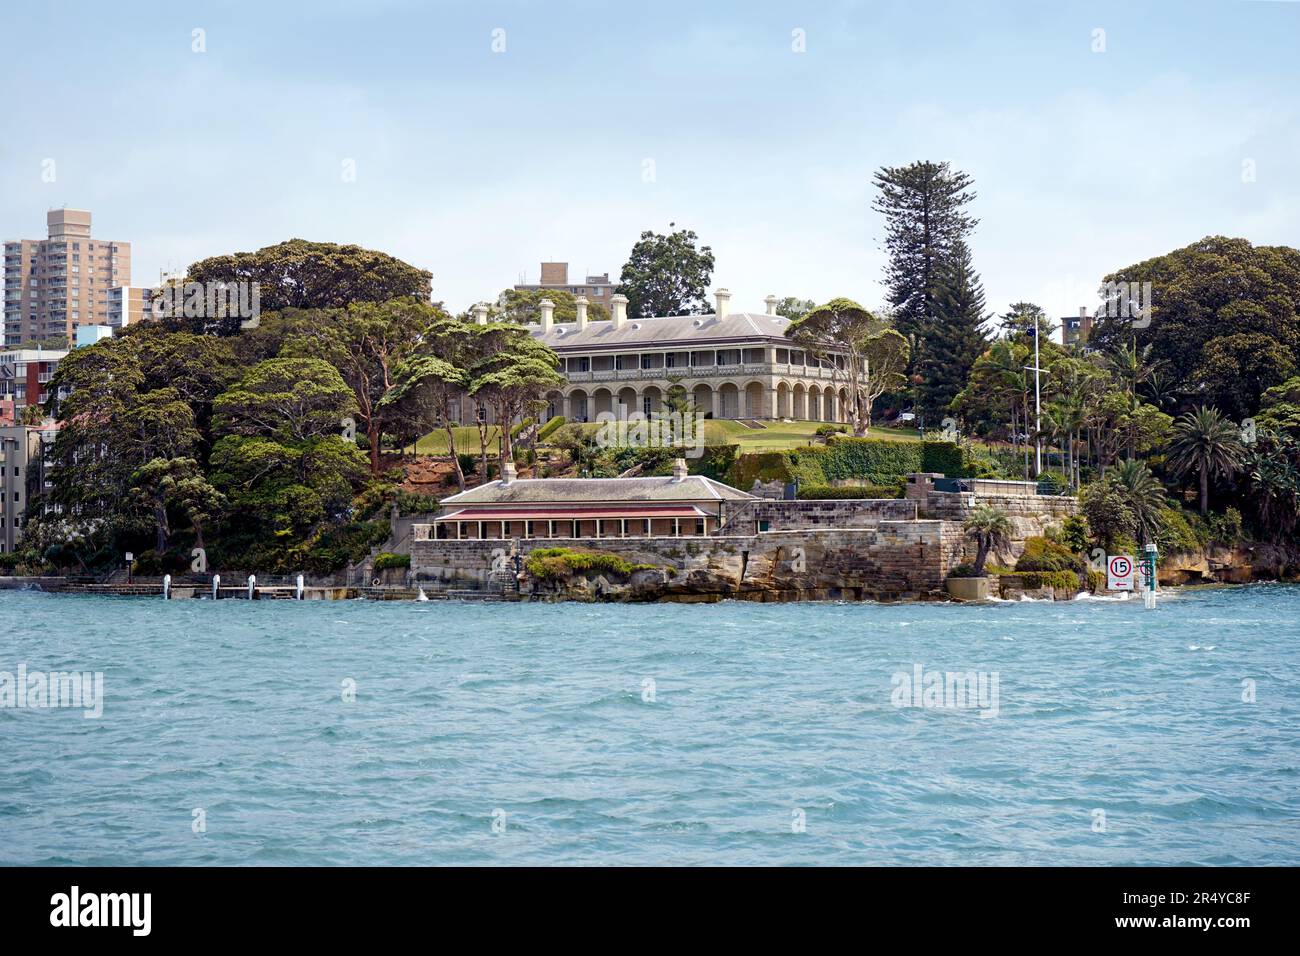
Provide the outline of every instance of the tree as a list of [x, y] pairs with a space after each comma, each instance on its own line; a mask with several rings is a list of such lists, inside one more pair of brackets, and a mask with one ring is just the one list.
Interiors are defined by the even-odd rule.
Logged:
[[1085, 486], [1080, 493], [1080, 505], [1088, 526], [1098, 543], [1108, 552], [1113, 551], [1120, 540], [1133, 537], [1136, 532], [1136, 518], [1125, 496], [1111, 480], [1100, 480]]
[[383, 398], [383, 403], [429, 402], [435, 422], [443, 426], [459, 489], [465, 491], [465, 476], [456, 447], [454, 426], [458, 422], [461, 399], [470, 386], [472, 368], [482, 355], [480, 340], [484, 337], [486, 328], [444, 315], [429, 327], [418, 352], [404, 360], [396, 369], [396, 386]]
[[775, 308], [776, 314], [792, 321], [799, 319], [817, 306], [813, 300], [788, 296], [780, 299]]
[[[1106, 284], [1151, 283], [1149, 324], [1135, 329], [1131, 318], [1110, 314], [1103, 308], [1090, 336], [1090, 344], [1109, 351], [1135, 337], [1139, 347], [1151, 344], [1152, 355], [1177, 391], [1198, 394], [1203, 378], [1212, 391], [1204, 395], [1231, 414], [1251, 414], [1260, 392], [1286, 378], [1280, 371], [1300, 353], [1300, 250], [1284, 246], [1253, 246], [1248, 240], [1211, 236], [1166, 254], [1119, 269], [1104, 278]], [[1252, 358], [1248, 342], [1263, 346], [1261, 339], [1238, 340], [1237, 335], [1264, 335], [1269, 341], [1260, 356]], [[1239, 393], [1243, 397], [1240, 405], [1223, 400]], [[1214, 339], [1231, 338], [1209, 349]], [[1240, 375], [1240, 390], [1233, 384]]]
[[896, 327], [905, 338], [914, 335], [927, 337], [936, 312], [936, 301], [941, 265], [950, 256], [956, 243], [967, 238], [979, 221], [964, 212], [964, 207], [976, 198], [970, 175], [954, 170], [945, 162], [918, 161], [904, 167], [882, 167], [873, 176], [880, 193], [873, 203], [873, 209], [886, 217], [885, 247], [889, 257], [886, 274], [890, 302], [896, 311]]
[[502, 464], [513, 459], [511, 424], [516, 418], [521, 418], [531, 403], [539, 402], [547, 390], [563, 386], [567, 380], [558, 372], [559, 360], [555, 352], [519, 327], [503, 324], [496, 327], [484, 356], [472, 371], [469, 394], [492, 408], [502, 434]]
[[171, 531], [168, 511], [176, 507], [187, 515], [195, 532], [197, 547], [204, 548], [202, 529], [204, 522], [224, 505], [226, 499], [205, 480], [195, 458], [153, 458], [132, 475], [132, 495], [149, 510], [156, 528], [155, 550], [160, 554], [167, 549]]
[[214, 429], [220, 433], [246, 436], [259, 435], [282, 441], [301, 441], [343, 431], [345, 419], [357, 413], [357, 407], [351, 391], [337, 370], [324, 360], [305, 358], [269, 359], [251, 367], [234, 387], [218, 396], [214, 404]]
[[397, 385], [397, 370], [406, 359], [418, 353], [431, 327], [445, 315], [431, 305], [410, 298], [381, 303], [355, 303], [346, 309], [321, 313], [318, 319], [287, 340], [280, 355], [321, 358], [337, 369], [353, 392], [359, 420], [367, 437], [372, 475], [379, 475], [381, 439], [386, 426], [402, 407], [382, 400]]
[[983, 328], [985, 304], [983, 288], [973, 267], [969, 247], [959, 238], [939, 267], [934, 305], [934, 320], [924, 342], [924, 353], [916, 366], [924, 380], [918, 391], [918, 405], [928, 416], [948, 411], [953, 401], [965, 384], [976, 361], [989, 345]]
[[977, 547], [977, 555], [974, 567], [974, 577], [983, 576], [986, 561], [990, 551], [1005, 547], [1011, 539], [1012, 529], [1010, 520], [1006, 514], [989, 505], [978, 505], [971, 513], [963, 524], [965, 535], [975, 540]]
[[1051, 339], [1056, 327], [1055, 323], [1049, 318], [1041, 307], [1031, 302], [1021, 301], [1012, 304], [1007, 312], [999, 318], [999, 325], [1006, 337], [1015, 339], [1032, 334], [1036, 326], [1043, 342]]
[[1261, 398], [1265, 391], [1286, 381], [1296, 370], [1296, 359], [1292, 351], [1269, 335], [1261, 333], [1237, 333], [1213, 338], [1204, 344], [1200, 361], [1190, 374], [1191, 381], [1210, 402], [1224, 408], [1235, 418], [1240, 419], [1248, 416], [1259, 408]]
[[[696, 248], [697, 237], [694, 231], [683, 229], [661, 235], [648, 230], [643, 232], [622, 269], [618, 291], [628, 298], [629, 316], [648, 317], [705, 313], [711, 310], [705, 296], [714, 265], [714, 257], [710, 247]], [[676, 223], [669, 223], [669, 230], [673, 229]]]
[[[503, 291], [499, 297], [496, 318], [502, 321], [510, 321], [522, 324], [536, 324], [540, 322], [540, 304], [542, 300], [549, 300], [554, 304], [553, 320], [558, 323], [576, 322], [576, 296], [568, 291], [557, 289], [518, 289], [510, 288]], [[609, 310], [601, 302], [589, 301], [587, 309], [587, 320], [592, 321], [604, 321], [610, 318]]]
[[1120, 464], [1110, 477], [1112, 484], [1128, 506], [1140, 544], [1145, 544], [1156, 539], [1162, 524], [1162, 511], [1168, 505], [1164, 490], [1145, 463], [1131, 459]]
[[816, 357], [830, 359], [835, 377], [845, 377], [853, 410], [854, 434], [861, 437], [869, 431], [873, 401], [886, 391], [906, 383], [904, 373], [909, 355], [908, 343], [897, 331], [887, 328], [881, 320], [853, 300], [838, 298], [814, 309], [787, 327], [786, 334], [793, 343]]
[[[426, 303], [431, 297], [431, 274], [384, 253], [356, 246], [292, 239], [255, 251], [210, 257], [195, 263], [187, 270], [186, 282], [258, 282], [260, 287], [260, 306], [263, 311], [274, 312], [288, 308], [309, 309], [344, 308], [355, 302], [382, 302], [407, 296]], [[233, 334], [238, 331], [238, 319], [222, 324], [219, 334]]]
[[1259, 433], [1255, 443], [1246, 448], [1242, 462], [1248, 492], [1245, 499], [1253, 510], [1258, 527], [1265, 536], [1274, 541], [1288, 541], [1294, 537], [1300, 516], [1300, 444], [1293, 434], [1266, 432]]
[[1208, 513], [1209, 482], [1215, 477], [1230, 478], [1240, 467], [1244, 450], [1239, 439], [1239, 429], [1214, 408], [1203, 406], [1184, 414], [1175, 422], [1167, 462], [1173, 473], [1183, 478], [1194, 472], [1198, 475], [1200, 512], [1203, 516]]

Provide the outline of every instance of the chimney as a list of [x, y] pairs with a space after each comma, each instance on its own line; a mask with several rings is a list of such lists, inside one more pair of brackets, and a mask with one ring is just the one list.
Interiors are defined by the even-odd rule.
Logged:
[[684, 458], [678, 458], [674, 460], [672, 482], [679, 483], [685, 480], [688, 474], [687, 464]]
[[731, 295], [729, 291], [724, 288], [720, 288], [714, 292], [716, 305], [715, 314], [718, 319], [724, 319], [729, 313], [729, 302]]
[[587, 311], [588, 301], [585, 296], [580, 295], [575, 298], [576, 320], [576, 331], [580, 331], [584, 330], [587, 324]]
[[775, 316], [777, 313], [777, 308], [778, 300], [776, 296], [770, 294], [765, 297], [766, 311], [766, 315]]
[[502, 467], [502, 471], [501, 484], [508, 485], [516, 479], [517, 474], [514, 462], [507, 460]]
[[611, 297], [612, 313], [612, 324], [615, 329], [621, 328], [626, 323], [626, 310], [628, 299], [624, 294], [616, 294]]
[[548, 299], [543, 299], [539, 303], [541, 332], [546, 333], [552, 330], [553, 323], [553, 315], [555, 307], [554, 303]]
[[487, 325], [489, 308], [485, 302], [478, 302], [473, 305], [470, 310], [475, 324], [482, 325]]

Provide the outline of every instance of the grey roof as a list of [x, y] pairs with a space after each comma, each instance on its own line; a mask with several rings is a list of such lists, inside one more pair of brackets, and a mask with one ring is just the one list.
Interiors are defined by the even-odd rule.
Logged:
[[475, 504], [514, 504], [675, 501], [744, 500], [754, 496], [701, 475], [689, 475], [678, 482], [669, 476], [625, 478], [570, 478], [516, 479], [507, 484], [498, 480], [443, 499], [440, 505], [447, 507]]
[[538, 326], [529, 326], [534, 338], [559, 351], [589, 348], [603, 348], [623, 346], [651, 346], [664, 349], [678, 344], [685, 348], [734, 342], [752, 341], [758, 337], [785, 341], [785, 331], [791, 320], [781, 316], [752, 313], [730, 313], [721, 319], [712, 314], [628, 319], [621, 328], [615, 329], [612, 321], [589, 321], [583, 330], [578, 331], [575, 323], [558, 323], [544, 334]]

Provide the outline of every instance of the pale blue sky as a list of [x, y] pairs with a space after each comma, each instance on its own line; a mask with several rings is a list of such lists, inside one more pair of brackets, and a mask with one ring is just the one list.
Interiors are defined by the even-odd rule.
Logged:
[[[1192, 2], [903, 2], [408, 3], [389, 0], [191, 3], [126, 1], [124, 15], [84, 2], [9, 5], [0, 19], [0, 71], [7, 93], [0, 145], [0, 238], [41, 237], [47, 207], [91, 208], [98, 236], [133, 241], [136, 285], [207, 255], [259, 247], [294, 236], [381, 248], [433, 272], [435, 295], [458, 310], [536, 272], [540, 259], [569, 260], [572, 273], [618, 271], [640, 230], [689, 225], [716, 251], [715, 282], [733, 290], [733, 307], [759, 311], [766, 293], [881, 302], [882, 219], [870, 209], [872, 170], [921, 158], [949, 160], [976, 177], [979, 224], [972, 246], [993, 310], [1027, 297], [1060, 314], [1077, 311], [1105, 272], [1218, 232], [1264, 243], [1300, 243], [1300, 3], [1278, 0], [1196, 0]], [[205, 30], [206, 53], [191, 52], [193, 29]], [[806, 35], [806, 53], [791, 50], [796, 28]], [[343, 161], [355, 161], [356, 181], [343, 182]], [[55, 160], [55, 182], [41, 181], [46, 159]], [[505, 52], [492, 52], [496, 29], [504, 30]], [[1098, 28], [1105, 31], [1105, 53], [1092, 52]], [[1242, 182], [1247, 160], [1254, 162], [1255, 182]]]

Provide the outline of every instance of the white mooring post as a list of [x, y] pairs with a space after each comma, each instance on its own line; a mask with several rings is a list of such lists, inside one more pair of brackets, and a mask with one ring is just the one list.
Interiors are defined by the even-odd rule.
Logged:
[[220, 574], [214, 574], [212, 580], [212, 598], [214, 601], [218, 599], [218, 591], [220, 584]]
[[162, 592], [164, 601], [170, 599], [171, 576], [170, 574], [166, 574], [163, 579]]
[[1157, 597], [1156, 593], [1157, 585], [1156, 565], [1157, 561], [1157, 546], [1153, 543], [1148, 543], [1145, 548], [1144, 563], [1147, 581], [1147, 586], [1144, 592], [1144, 607], [1150, 611], [1156, 608]]
[[296, 581], [296, 598], [300, 601], [304, 599], [304, 575], [298, 574]]
[[250, 574], [247, 581], [247, 595], [249, 600], [254, 599], [256, 579], [254, 575]]

